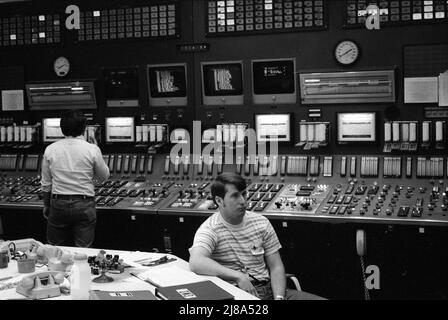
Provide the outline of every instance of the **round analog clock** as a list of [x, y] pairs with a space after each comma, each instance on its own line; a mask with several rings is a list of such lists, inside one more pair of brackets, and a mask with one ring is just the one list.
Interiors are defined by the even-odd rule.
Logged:
[[354, 42], [350, 40], [344, 40], [339, 43], [336, 47], [334, 52], [336, 60], [341, 64], [346, 66], [354, 64], [358, 59], [360, 55], [360, 50], [357, 44]]
[[57, 76], [62, 77], [66, 76], [70, 70], [70, 64], [67, 58], [61, 56], [56, 59], [53, 66], [54, 68], [54, 72], [55, 72]]

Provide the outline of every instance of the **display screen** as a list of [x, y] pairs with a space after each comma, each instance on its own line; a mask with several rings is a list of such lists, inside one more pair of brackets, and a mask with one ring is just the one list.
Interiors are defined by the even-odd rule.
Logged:
[[151, 97], [156, 98], [185, 97], [186, 97], [186, 81], [186, 70], [184, 65], [180, 65], [178, 66], [149, 66], [148, 69], [149, 84]]
[[369, 113], [337, 113], [338, 135], [338, 143], [363, 142], [376, 142], [376, 114], [373, 112]]
[[257, 134], [257, 141], [262, 142], [289, 142], [291, 139], [291, 132], [290, 128], [291, 120], [291, 114], [260, 114], [255, 116], [255, 127]]
[[106, 99], [116, 99], [120, 100], [127, 99], [139, 99], [139, 85], [138, 68], [122, 68], [120, 69], [104, 69], [103, 74], [105, 85], [105, 89]]
[[61, 130], [60, 125], [61, 118], [44, 118], [43, 121], [43, 142], [45, 143], [49, 143], [57, 141], [64, 138], [64, 135]]
[[258, 95], [273, 94], [290, 94], [295, 93], [295, 73], [294, 60], [271, 60], [267, 61], [253, 61], [253, 77], [254, 93]]
[[110, 117], [106, 119], [106, 142], [135, 142], [135, 136], [134, 117]]
[[208, 96], [220, 96], [243, 95], [242, 63], [229, 63], [227, 64], [203, 64], [204, 95]]

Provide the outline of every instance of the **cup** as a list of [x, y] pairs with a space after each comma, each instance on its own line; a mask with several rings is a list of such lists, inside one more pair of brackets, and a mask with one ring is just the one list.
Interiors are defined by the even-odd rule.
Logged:
[[33, 259], [24, 258], [17, 261], [18, 272], [21, 273], [31, 273], [35, 272], [35, 260]]
[[1, 252], [0, 253], [0, 269], [6, 268], [8, 267], [9, 257], [7, 252], [5, 251]]

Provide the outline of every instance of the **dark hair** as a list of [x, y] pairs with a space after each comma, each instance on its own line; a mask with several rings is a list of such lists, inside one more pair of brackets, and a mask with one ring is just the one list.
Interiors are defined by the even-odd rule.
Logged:
[[81, 135], [85, 132], [86, 124], [87, 119], [81, 111], [77, 110], [71, 110], [64, 113], [61, 119], [60, 124], [61, 130], [64, 136], [69, 136], [76, 137]]
[[225, 185], [230, 184], [235, 186], [240, 192], [246, 189], [246, 182], [239, 174], [227, 172], [222, 174], [218, 176], [214, 182], [211, 187], [211, 193], [214, 201], [216, 205], [215, 197], [218, 196], [224, 199], [226, 192]]

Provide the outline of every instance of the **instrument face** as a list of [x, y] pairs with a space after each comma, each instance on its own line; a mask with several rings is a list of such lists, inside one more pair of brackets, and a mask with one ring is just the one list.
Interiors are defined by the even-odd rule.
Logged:
[[339, 63], [346, 66], [354, 64], [358, 59], [360, 55], [360, 50], [358, 46], [354, 41], [348, 40], [344, 40], [337, 45], [334, 54], [337, 61]]

